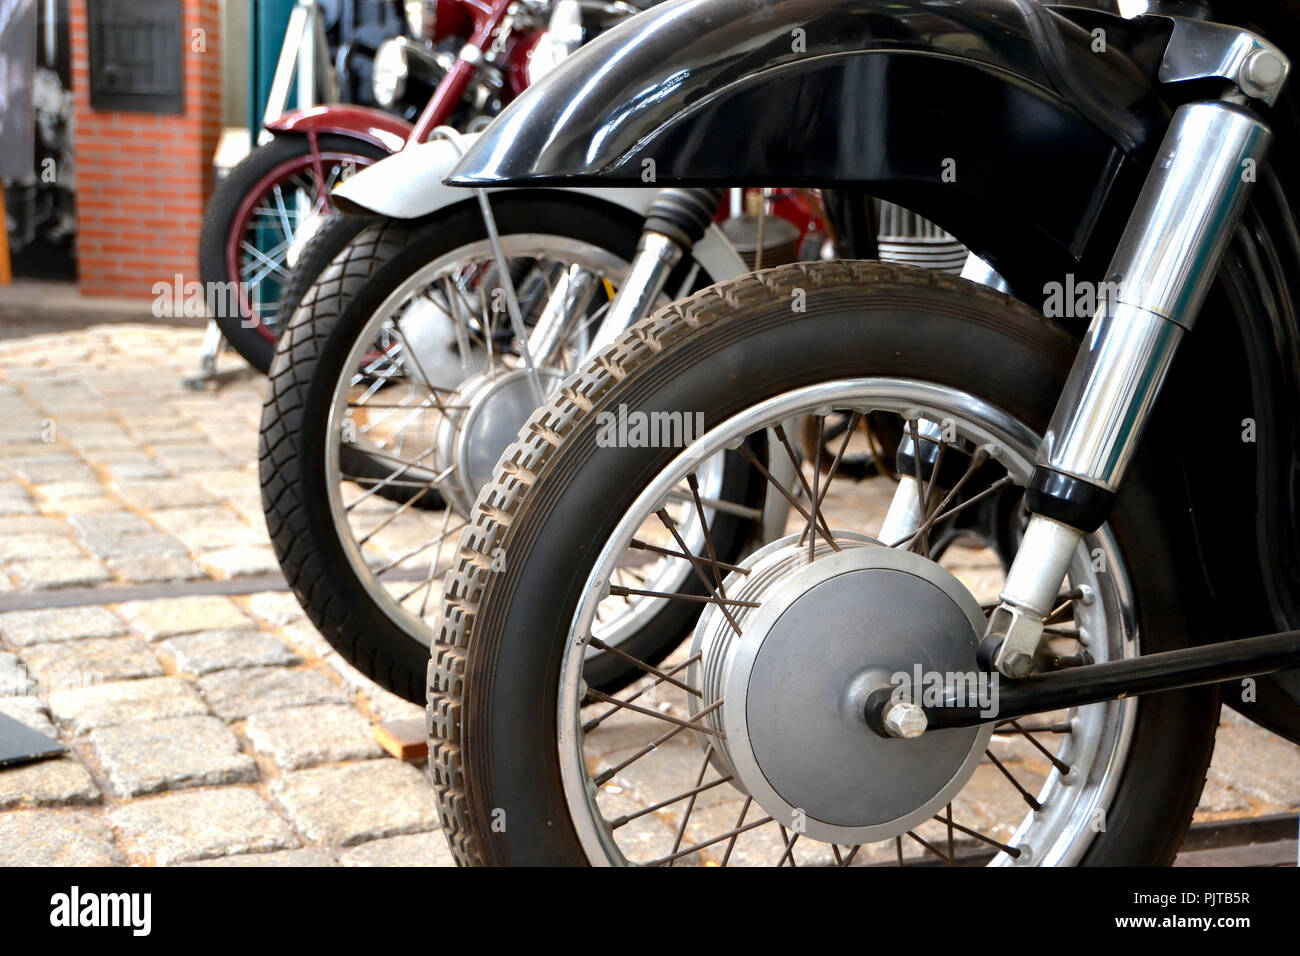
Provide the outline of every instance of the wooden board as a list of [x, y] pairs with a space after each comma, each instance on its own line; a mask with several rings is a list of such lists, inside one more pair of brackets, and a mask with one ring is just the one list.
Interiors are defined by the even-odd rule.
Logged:
[[424, 720], [397, 720], [378, 725], [375, 729], [375, 739], [385, 751], [402, 760], [418, 760], [428, 757], [427, 729]]

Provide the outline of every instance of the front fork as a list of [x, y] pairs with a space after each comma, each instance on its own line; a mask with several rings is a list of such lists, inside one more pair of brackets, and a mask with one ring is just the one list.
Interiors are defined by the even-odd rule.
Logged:
[[[623, 281], [585, 345], [583, 359], [595, 355], [640, 319], [650, 314], [662, 293], [669, 277], [686, 255], [704, 235], [719, 207], [723, 190], [712, 188], [668, 188], [659, 192], [648, 211], [636, 252]], [[594, 276], [575, 266], [560, 281], [552, 292], [529, 340], [530, 351], [538, 363], [545, 365], [561, 342], [560, 332], [585, 313], [593, 292]]]
[[1198, 101], [1176, 111], [1108, 269], [1105, 291], [1042, 442], [1024, 499], [1031, 516], [986, 631], [980, 654], [1007, 677], [1022, 678], [1030, 674], [1046, 618], [1059, 599], [1061, 586], [1084, 535], [1102, 525], [1120, 488], [1178, 346], [1195, 319], [1245, 205], [1256, 170], [1272, 139], [1267, 125], [1232, 101]]

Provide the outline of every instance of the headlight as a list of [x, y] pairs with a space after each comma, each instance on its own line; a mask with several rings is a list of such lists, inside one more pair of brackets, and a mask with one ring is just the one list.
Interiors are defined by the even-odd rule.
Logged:
[[405, 0], [404, 9], [406, 20], [412, 36], [420, 40], [430, 40], [434, 37], [437, 9], [437, 0]]
[[373, 61], [372, 72], [372, 89], [375, 100], [382, 108], [391, 109], [399, 101], [405, 90], [408, 71], [404, 38], [387, 39], [377, 48]]
[[532, 51], [528, 65], [528, 80], [530, 85], [537, 82], [582, 45], [583, 33], [581, 4], [576, 0], [557, 0], [545, 33]]

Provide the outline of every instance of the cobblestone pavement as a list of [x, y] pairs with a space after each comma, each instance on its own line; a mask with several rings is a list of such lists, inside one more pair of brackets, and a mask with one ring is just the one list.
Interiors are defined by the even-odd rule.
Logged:
[[[186, 391], [181, 380], [194, 371], [201, 332], [162, 326], [116, 324], [0, 340], [0, 606], [27, 605], [0, 613], [0, 712], [62, 740], [70, 752], [60, 759], [0, 771], [0, 864], [315, 865], [450, 865], [423, 767], [389, 758], [374, 744], [374, 723], [421, 716], [421, 710], [367, 682], [343, 662], [304, 619], [291, 593], [267, 589], [277, 570], [262, 520], [256, 473], [256, 431], [264, 382], [249, 375], [209, 392]], [[1197, 818], [1210, 821], [1300, 808], [1300, 750], [1226, 712], [1218, 750]], [[966, 551], [954, 569], [978, 593], [997, 585], [989, 555]], [[694, 775], [699, 749], [683, 735], [663, 753], [659, 773]], [[839, 487], [834, 507], [882, 508], [881, 491]], [[993, 809], [1008, 796], [991, 773], [971, 788], [971, 801]], [[601, 728], [592, 753], [615, 756], [628, 716]], [[1032, 751], [1008, 746], [1004, 758], [1031, 779], [1046, 772]], [[206, 585], [241, 579], [251, 583], [239, 594], [193, 594]], [[705, 818], [735, 812], [720, 795], [699, 801]], [[138, 598], [139, 587], [162, 584], [184, 596]], [[95, 595], [72, 606], [57, 606], [91, 587]], [[627, 794], [610, 787], [611, 808]]]

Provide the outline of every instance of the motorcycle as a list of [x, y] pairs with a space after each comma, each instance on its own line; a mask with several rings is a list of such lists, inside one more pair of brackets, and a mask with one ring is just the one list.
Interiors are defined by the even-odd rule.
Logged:
[[[280, 565], [312, 622], [346, 659], [386, 688], [412, 700], [424, 700], [429, 628], [448, 545], [460, 532], [492, 465], [536, 405], [588, 354], [661, 304], [754, 267], [819, 256], [830, 231], [846, 253], [858, 218], [881, 223], [867, 235], [890, 261], [919, 261], [959, 271], [968, 257], [958, 242], [904, 217], [887, 203], [882, 209], [798, 190], [567, 190], [492, 192], [487, 207], [442, 184], [464, 144], [446, 130], [435, 142], [407, 149], [342, 183], [332, 197], [341, 214], [321, 234], [344, 235], [349, 244], [317, 268], [315, 241], [295, 275], [320, 273], [304, 290], [274, 364], [260, 432], [264, 513]], [[643, 594], [606, 620], [606, 643], [652, 660], [681, 641], [658, 624], [660, 603]], [[784, 521], [785, 502], [776, 495], [759, 504], [730, 497], [748, 484], [718, 471], [707, 494], [710, 512], [723, 506], [742, 537], [768, 535]], [[602, 690], [616, 690], [634, 673], [620, 658], [596, 654], [589, 673]], [[680, 565], [661, 559], [662, 568], [647, 561], [635, 573], [658, 589], [677, 589], [691, 578]], [[854, 455], [844, 469], [863, 479], [877, 472], [875, 459]]]
[[[1300, 11], [1294, 3], [1162, 4], [1127, 19], [1106, 3], [1084, 7], [992, 0], [954, 4], [911, 0], [672, 0], [604, 35], [523, 95], [470, 145], [448, 182], [475, 189], [644, 186], [648, 169], [657, 188], [785, 184], [884, 197], [948, 230], [1000, 276], [994, 287], [903, 266], [851, 260], [791, 264], [731, 279], [657, 312], [617, 337], [528, 419], [477, 498], [446, 581], [429, 664], [430, 766], [450, 847], [461, 864], [991, 863], [997, 865], [1151, 865], [1171, 862], [1200, 798], [1222, 701], [1294, 742], [1300, 734], [1300, 572], [1296, 536], [1298, 352], [1296, 205], [1286, 183], [1300, 122], [1286, 79]], [[668, 548], [700, 589], [654, 595], [686, 620], [682, 644], [657, 663], [628, 656], [642, 679], [613, 694], [586, 679], [603, 615], [639, 588], [623, 576], [646, 545]], [[740, 551], [681, 540], [665, 504], [684, 492], [687, 514], [705, 509], [704, 470], [744, 466], [792, 507], [784, 536]], [[836, 464], [870, 415], [902, 422], [897, 486], [879, 522], [837, 499]], [[949, 530], [993, 501], [1010, 505], [1007, 565], [982, 598], [952, 570]], [[849, 419], [828, 469], [800, 459], [788, 423], [808, 420], [816, 436]], [[686, 441], [647, 441], [647, 422], [698, 414], [701, 428]], [[758, 448], [786, 454], [798, 495], [774, 478]], [[1220, 467], [1203, 467], [1207, 440]]]
[[[435, 127], [449, 124], [469, 130], [483, 123], [590, 34], [638, 9], [622, 2], [576, 4], [568, 0], [427, 0], [402, 4], [408, 33], [379, 43], [372, 62], [373, 97], [383, 109], [332, 102], [282, 114], [295, 73], [303, 73], [294, 60], [300, 48], [319, 64], [329, 61], [322, 36], [314, 36], [311, 2], [300, 4], [293, 15], [301, 24], [288, 30], [264, 127], [271, 138], [238, 164], [219, 185], [208, 205], [200, 238], [200, 269], [205, 284], [237, 284], [238, 314], [213, 316], [226, 341], [258, 371], [267, 372], [282, 321], [316, 273], [355, 234], [343, 226], [316, 241], [332, 211], [331, 189], [340, 181], [409, 145], [423, 142]], [[342, 50], [339, 61], [350, 59], [353, 51]], [[325, 86], [333, 85], [332, 74], [325, 74]], [[552, 15], [563, 6], [563, 20]]]

